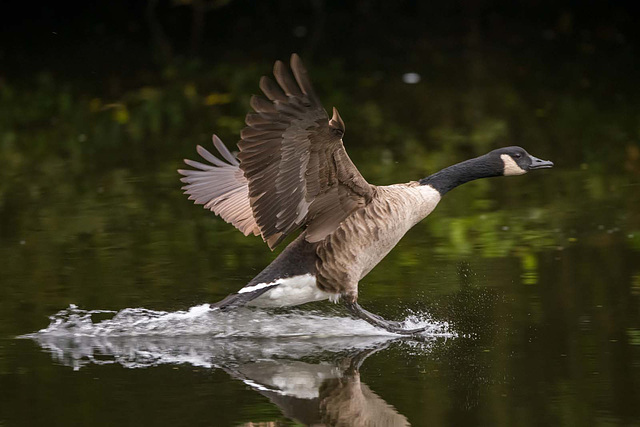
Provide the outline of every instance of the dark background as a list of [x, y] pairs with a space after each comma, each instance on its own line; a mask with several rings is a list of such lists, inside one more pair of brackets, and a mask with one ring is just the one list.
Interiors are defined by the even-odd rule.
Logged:
[[604, 70], [625, 77], [637, 63], [634, 54], [638, 40], [638, 17], [632, 13], [632, 2], [602, 1], [486, 1], [476, 0], [437, 2], [405, 1], [286, 1], [198, 0], [149, 1], [71, 2], [25, 2], [3, 5], [0, 56], [5, 77], [21, 77], [40, 70], [47, 70], [70, 79], [81, 77], [93, 83], [106, 75], [128, 80], [137, 77], [143, 71], [153, 72], [166, 63], [197, 58], [212, 64], [234, 59], [270, 61], [274, 58], [283, 58], [295, 51], [318, 62], [339, 57], [353, 67], [382, 67], [396, 61], [419, 66], [424, 57], [468, 55], [471, 50], [502, 51], [522, 61], [552, 62], [550, 69], [558, 73], [566, 71], [556, 63], [559, 57], [566, 63], [579, 62], [595, 74]]
[[[610, 169], [640, 158], [637, 147], [638, 98], [638, 21], [631, 2], [600, 1], [578, 2], [532, 1], [505, 2], [479, 1], [424, 2], [416, 1], [379, 2], [375, 1], [168, 1], [164, 0], [67, 3], [22, 3], [2, 6], [0, 33], [0, 84], [15, 89], [22, 99], [5, 98], [10, 107], [0, 125], [33, 129], [48, 118], [68, 123], [58, 106], [28, 105], [24, 98], [43, 100], [62, 93], [75, 103], [72, 110], [108, 110], [112, 107], [126, 105], [130, 114], [139, 89], [149, 87], [166, 95], [181, 85], [195, 85], [199, 96], [210, 92], [231, 94], [231, 104], [193, 113], [182, 105], [174, 107], [202, 138], [216, 130], [228, 144], [234, 142], [243, 124], [239, 121], [220, 125], [219, 114], [237, 118], [247, 112], [248, 94], [257, 92], [257, 79], [268, 70], [275, 59], [287, 59], [292, 52], [299, 52], [309, 67], [326, 107], [340, 106], [349, 130], [350, 144], [388, 144], [411, 133], [429, 151], [455, 146], [458, 156], [469, 156], [504, 144], [542, 147], [539, 156], [562, 156], [571, 167], [605, 157]], [[115, 155], [107, 148], [118, 151], [123, 140], [101, 128], [97, 139], [81, 126], [94, 116], [76, 120], [75, 129], [87, 134], [92, 143], [67, 147], [68, 151], [105, 159], [106, 167], [154, 159], [147, 142], [132, 146], [129, 157]], [[499, 116], [507, 119], [508, 135], [482, 147], [470, 142], [454, 143], [433, 134], [444, 123], [469, 133], [480, 116]], [[173, 114], [165, 111], [155, 128], [140, 131], [136, 139], [186, 139], [183, 123], [170, 129]], [[371, 113], [362, 109], [367, 101], [379, 105], [383, 130], [372, 136], [365, 133], [372, 125], [357, 121]], [[609, 122], [621, 137], [615, 141], [590, 127], [596, 120]], [[420, 73], [422, 86], [393, 85], [406, 72]], [[531, 116], [547, 123], [536, 123], [542, 134], [530, 135]], [[166, 150], [167, 157], [188, 153], [174, 144]], [[506, 91], [524, 99], [515, 107]], [[393, 125], [404, 129], [379, 139]], [[567, 128], [563, 131], [543, 132], [556, 125]], [[95, 109], [89, 104], [93, 96], [101, 101]]]

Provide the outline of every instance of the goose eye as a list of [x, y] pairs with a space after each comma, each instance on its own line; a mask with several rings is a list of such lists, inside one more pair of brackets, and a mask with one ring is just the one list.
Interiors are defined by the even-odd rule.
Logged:
[[515, 154], [514, 155], [515, 158], [520, 158], [521, 156], [521, 154], [519, 153], [517, 153]]

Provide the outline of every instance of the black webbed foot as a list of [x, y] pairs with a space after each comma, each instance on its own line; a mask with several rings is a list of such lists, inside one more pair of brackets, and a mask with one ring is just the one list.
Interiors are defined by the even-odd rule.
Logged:
[[356, 301], [351, 302], [345, 299], [345, 305], [351, 314], [358, 318], [362, 319], [377, 327], [384, 329], [390, 332], [405, 335], [413, 335], [425, 331], [427, 327], [412, 329], [404, 329], [401, 322], [387, 320], [362, 308]]

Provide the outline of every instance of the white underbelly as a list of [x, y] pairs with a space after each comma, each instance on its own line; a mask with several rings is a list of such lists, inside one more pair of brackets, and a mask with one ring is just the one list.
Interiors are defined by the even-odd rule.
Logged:
[[250, 287], [243, 288], [239, 293], [260, 289], [267, 287], [275, 286], [248, 303], [247, 305], [261, 307], [279, 307], [300, 305], [305, 303], [330, 299], [336, 295], [321, 291], [317, 286], [315, 276], [310, 274], [306, 274], [277, 280], [270, 283], [262, 283], [254, 285]]

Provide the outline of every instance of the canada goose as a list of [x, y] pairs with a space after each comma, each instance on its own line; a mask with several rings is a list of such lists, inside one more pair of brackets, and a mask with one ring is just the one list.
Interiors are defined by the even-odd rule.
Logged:
[[260, 235], [271, 250], [296, 229], [302, 229], [300, 235], [269, 265], [243, 288], [216, 304], [221, 310], [246, 305], [269, 307], [281, 307], [328, 299], [335, 302], [341, 299], [352, 314], [388, 331], [411, 335], [422, 329], [404, 330], [399, 322], [388, 321], [363, 309], [357, 302], [359, 281], [379, 263], [409, 229], [432, 212], [444, 194], [463, 183], [486, 177], [520, 175], [532, 170], [552, 167], [554, 163], [533, 157], [522, 148], [513, 146], [494, 150], [482, 156], [455, 164], [418, 181], [384, 186], [371, 185], [363, 177], [348, 156], [343, 145], [344, 123], [335, 107], [330, 119], [316, 96], [307, 73], [298, 55], [291, 56], [292, 75], [280, 60], [274, 64], [274, 74], [277, 84], [267, 77], [261, 77], [260, 88], [267, 98], [252, 96], [250, 104], [254, 111], [247, 114], [237, 156], [232, 155], [219, 138], [214, 135], [212, 142], [226, 163], [199, 145], [196, 150], [209, 164], [184, 160], [194, 170], [179, 170], [189, 198], [220, 216], [245, 234]]
[[280, 408], [285, 416], [308, 426], [382, 426], [389, 427], [410, 425], [406, 417], [398, 413], [396, 409], [380, 397], [361, 381], [359, 369], [367, 357], [387, 347], [387, 345], [378, 345], [374, 347], [362, 349], [347, 355], [339, 355], [336, 360], [317, 363], [283, 358], [258, 359], [247, 363], [220, 366], [229, 374], [242, 381], [259, 393], [263, 395]]

